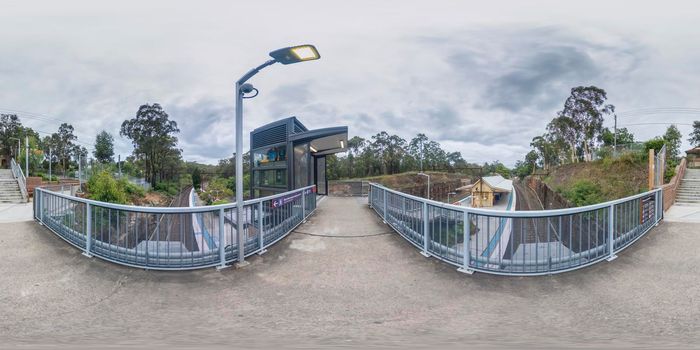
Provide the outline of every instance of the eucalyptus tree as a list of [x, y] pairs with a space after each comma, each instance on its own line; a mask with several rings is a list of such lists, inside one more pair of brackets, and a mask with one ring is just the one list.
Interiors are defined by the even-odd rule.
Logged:
[[96, 160], [101, 163], [110, 163], [114, 161], [114, 139], [112, 135], [105, 131], [102, 131], [96, 136], [95, 147], [93, 154]]
[[175, 120], [169, 120], [169, 116], [158, 103], [142, 105], [137, 112], [135, 117], [124, 121], [121, 126], [120, 135], [130, 139], [134, 147], [134, 156], [138, 159], [143, 160], [144, 173], [150, 184], [155, 188], [157, 182], [167, 174], [171, 164], [180, 159], [181, 151], [177, 147], [178, 138], [174, 135], [180, 131]]

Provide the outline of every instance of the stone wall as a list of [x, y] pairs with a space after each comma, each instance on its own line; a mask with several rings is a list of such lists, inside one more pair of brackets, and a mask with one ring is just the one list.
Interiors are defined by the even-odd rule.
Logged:
[[558, 193], [553, 190], [545, 183], [537, 177], [529, 176], [526, 180], [528, 187], [532, 189], [536, 194], [542, 203], [545, 210], [554, 209], [561, 209], [574, 207], [571, 203]]
[[[367, 196], [369, 189], [369, 182], [356, 180], [335, 180], [329, 182], [328, 189], [330, 196]], [[456, 179], [437, 183], [431, 183], [431, 199], [441, 201], [446, 200], [448, 193], [463, 185], [461, 179]], [[419, 179], [415, 184], [406, 186], [396, 187], [389, 187], [395, 190], [412, 195], [425, 198], [427, 195], [427, 180]]]
[[334, 180], [328, 182], [328, 194], [331, 196], [339, 196], [343, 197], [352, 196], [364, 196], [368, 195], [369, 188], [369, 184], [367, 181], [355, 180]]
[[[439, 201], [445, 201], [447, 198], [447, 194], [462, 186], [461, 180], [457, 179], [436, 183], [431, 183], [431, 187], [430, 191], [431, 199]], [[400, 188], [395, 188], [393, 189], [404, 193], [425, 198], [427, 197], [427, 179], [411, 186], [403, 186]]]

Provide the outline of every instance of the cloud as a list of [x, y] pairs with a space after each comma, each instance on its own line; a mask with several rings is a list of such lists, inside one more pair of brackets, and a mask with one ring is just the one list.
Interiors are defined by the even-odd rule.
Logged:
[[[575, 16], [546, 14], [532, 6], [513, 2], [509, 6], [452, 2], [425, 3], [417, 1], [399, 11], [396, 4], [363, 3], [377, 9], [376, 13], [354, 3], [334, 12], [309, 0], [307, 7], [281, 2], [257, 11], [258, 4], [213, 3], [208, 6], [189, 4], [186, 9], [158, 4], [140, 5], [157, 8], [160, 15], [147, 20], [127, 5], [108, 10], [88, 2], [81, 6], [53, 5], [21, 10], [6, 9], [0, 16], [0, 86], [0, 107], [36, 112], [73, 123], [81, 140], [89, 143], [103, 129], [114, 134], [118, 153], [125, 155], [132, 151], [129, 141], [117, 136], [122, 121], [133, 117], [140, 104], [159, 102], [182, 129], [178, 136], [185, 159], [212, 163], [231, 154], [235, 145], [233, 81], [250, 67], [263, 62], [269, 49], [301, 40], [319, 44], [322, 60], [291, 66], [274, 65], [250, 81], [261, 91], [259, 96], [244, 103], [244, 144], [246, 148], [250, 130], [274, 120], [294, 115], [311, 128], [348, 125], [350, 134], [368, 138], [383, 130], [407, 139], [423, 132], [450, 151], [459, 151], [470, 161], [483, 162], [498, 159], [510, 165], [524, 156], [533, 137], [542, 133], [574, 86], [591, 84], [604, 88], [619, 110], [688, 103], [700, 92], [695, 82], [700, 76], [696, 63], [700, 51], [691, 39], [698, 27], [686, 24], [681, 34], [644, 31], [648, 24], [627, 16], [625, 24], [617, 21], [630, 10], [591, 11], [583, 3]], [[26, 118], [27, 124], [41, 130], [56, 131], [59, 121]], [[288, 27], [286, 19], [312, 10], [314, 20]], [[662, 133], [656, 128], [632, 130], [641, 138]], [[231, 20], [231, 14], [243, 6], [249, 15]], [[611, 22], [615, 17], [615, 25], [600, 25], [604, 16]], [[241, 32], [240, 28], [266, 28]]]

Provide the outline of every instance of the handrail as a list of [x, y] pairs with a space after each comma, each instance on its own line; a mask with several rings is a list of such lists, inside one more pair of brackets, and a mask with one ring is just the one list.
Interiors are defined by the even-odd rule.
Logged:
[[[238, 259], [238, 243], [235, 220], [236, 203], [199, 207], [144, 207], [107, 203], [56, 192], [60, 187], [50, 186], [35, 188], [34, 218], [67, 242], [82, 250], [84, 255], [93, 256], [122, 265], [159, 270], [186, 270], [216, 266], [223, 267]], [[262, 254], [266, 248], [283, 238], [316, 210], [315, 185], [266, 197], [244, 201], [244, 241], [245, 256], [257, 253]]]
[[16, 162], [13, 157], [11, 160], [11, 170], [14, 176], [17, 180], [24, 200], [28, 202], [28, 192], [26, 184], [26, 178], [24, 173], [21, 168]]
[[[585, 267], [603, 260], [611, 261], [616, 258], [616, 254], [635, 242], [661, 221], [663, 214], [662, 188], [616, 200], [582, 207], [552, 210], [526, 211], [503, 211], [446, 204], [393, 190], [371, 182], [370, 187], [369, 204], [382, 219], [399, 234], [419, 249], [424, 256], [431, 256], [457, 266], [460, 271], [470, 273], [474, 271], [503, 275], [539, 275], [565, 272]], [[499, 234], [508, 235], [501, 240]]]
[[[106, 208], [137, 212], [152, 213], [164, 213], [168, 214], [177, 213], [195, 213], [211, 211], [217, 209], [232, 209], [236, 207], [236, 202], [208, 206], [186, 207], [148, 207], [110, 203], [84, 198], [76, 197], [60, 193], [53, 194], [66, 199], [72, 199], [82, 203], [95, 205]], [[284, 197], [292, 192], [304, 190], [309, 190], [315, 188], [315, 184], [291, 191], [254, 199], [244, 201], [244, 205], [250, 205], [264, 201], [268, 201], [278, 198]], [[48, 186], [43, 186], [36, 189], [45, 191]]]
[[591, 211], [619, 204], [629, 200], [638, 199], [659, 191], [659, 189], [655, 189], [650, 191], [627, 197], [603, 203], [596, 204], [572, 208], [524, 211], [513, 211], [507, 212], [490, 209], [467, 207], [431, 200], [390, 189], [375, 183], [370, 183], [370, 186], [377, 187], [392, 193], [401, 195], [414, 200], [425, 201], [430, 204], [439, 207], [448, 209], [469, 211], [471, 213], [485, 215], [490, 215], [505, 216], [510, 218], [535, 217], [545, 217], [555, 215], [566, 215], [578, 213], [585, 211]]

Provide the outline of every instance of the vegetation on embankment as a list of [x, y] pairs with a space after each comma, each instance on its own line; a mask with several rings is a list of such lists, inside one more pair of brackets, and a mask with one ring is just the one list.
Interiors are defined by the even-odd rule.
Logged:
[[[392, 189], [401, 191], [403, 189], [412, 188], [418, 186], [425, 186], [427, 182], [427, 178], [424, 176], [419, 176], [417, 172], [406, 172], [404, 173], [389, 175], [383, 175], [364, 178], [361, 180], [377, 183]], [[449, 183], [457, 183], [461, 182], [461, 179], [468, 178], [466, 175], [457, 173], [435, 172], [430, 171], [424, 173], [430, 175], [431, 186]]]
[[146, 206], [166, 206], [170, 201], [170, 197], [163, 193], [156, 191], [147, 192], [141, 187], [131, 183], [125, 179], [115, 179], [113, 175], [107, 170], [103, 170], [92, 175], [87, 183], [85, 196], [90, 199], [109, 203], [124, 204]]
[[640, 193], [648, 190], [648, 162], [644, 155], [636, 153], [624, 154], [616, 159], [611, 158], [595, 161], [566, 164], [552, 169], [543, 180], [547, 185], [575, 205], [580, 206], [594, 204], [617, 199]]

